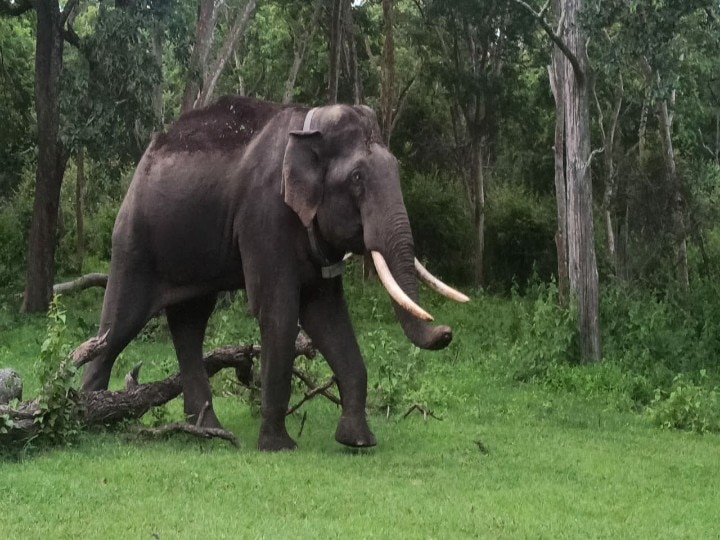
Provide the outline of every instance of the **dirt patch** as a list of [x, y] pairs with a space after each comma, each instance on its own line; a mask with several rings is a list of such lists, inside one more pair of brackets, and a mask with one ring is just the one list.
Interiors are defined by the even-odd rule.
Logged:
[[188, 152], [218, 150], [230, 151], [247, 145], [254, 135], [264, 127], [271, 118], [288, 106], [275, 103], [260, 101], [252, 98], [240, 96], [227, 96], [220, 98], [217, 102], [202, 109], [191, 111], [183, 115], [164, 133], [159, 134], [155, 140], [155, 148], [170, 151], [184, 151]]

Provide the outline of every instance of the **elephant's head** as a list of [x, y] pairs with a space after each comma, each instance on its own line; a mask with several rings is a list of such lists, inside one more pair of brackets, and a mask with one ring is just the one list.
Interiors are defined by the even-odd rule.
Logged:
[[467, 297], [447, 286], [429, 274], [415, 258], [413, 238], [400, 187], [398, 162], [379, 138], [380, 131], [374, 111], [366, 106], [333, 105], [309, 111], [302, 131], [292, 131], [286, 148], [283, 166], [284, 200], [297, 214], [306, 227], [316, 226], [325, 242], [340, 253], [347, 251], [358, 253], [371, 252], [379, 277], [393, 299], [396, 314], [405, 333], [412, 343], [424, 349], [439, 349], [449, 345], [453, 331], [447, 326], [433, 326], [427, 323], [433, 318], [417, 305], [418, 297], [417, 273], [442, 294], [459, 301], [468, 301]]

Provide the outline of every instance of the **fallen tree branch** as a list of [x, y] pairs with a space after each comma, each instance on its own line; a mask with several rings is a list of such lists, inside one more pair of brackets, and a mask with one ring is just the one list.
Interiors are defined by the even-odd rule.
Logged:
[[322, 395], [337, 405], [341, 405], [340, 399], [328, 391], [329, 389], [335, 385], [337, 381], [334, 376], [321, 386], [317, 386], [307, 375], [296, 369], [293, 369], [293, 374], [302, 380], [308, 388], [303, 397], [297, 404], [288, 409], [286, 416], [290, 415], [297, 411], [303, 404], [320, 395]]
[[[139, 365], [126, 378], [126, 389], [113, 391], [107, 390], [88, 392], [77, 392], [75, 397], [82, 412], [81, 422], [86, 427], [114, 424], [126, 420], [139, 419], [152, 408], [162, 405], [182, 394], [182, 384], [179, 373], [160, 381], [140, 384], [138, 380]], [[27, 442], [39, 434], [43, 425], [39, 422], [42, 415], [39, 399], [19, 403], [16, 407], [0, 406], [0, 445]], [[203, 360], [208, 377], [212, 377], [222, 369], [233, 368], [240, 382], [247, 386], [252, 385], [252, 369], [254, 360], [260, 355], [260, 347], [252, 345], [219, 348], [206, 355]], [[81, 366], [98, 357], [107, 346], [105, 335], [89, 339], [72, 352], [70, 358], [76, 366]], [[303, 355], [312, 358], [317, 354], [309, 339], [301, 333], [296, 342], [296, 355]], [[209, 432], [205, 435], [199, 433], [206, 428], [190, 429], [181, 428], [186, 432], [194, 431], [199, 436], [210, 436], [224, 438], [221, 434]]]
[[424, 406], [416, 403], [417, 404], [413, 404], [403, 416], [403, 419], [407, 418], [414, 410], [422, 414], [424, 421], [427, 421], [428, 417], [431, 417], [439, 421], [443, 419], [433, 414], [431, 410]]
[[70, 292], [78, 290], [82, 290], [93, 287], [107, 287], [108, 275], [100, 273], [90, 273], [69, 281], [56, 284], [53, 287], [53, 294], [58, 294]]
[[239, 447], [240, 445], [235, 435], [231, 432], [222, 428], [203, 427], [185, 423], [173, 423], [155, 428], [143, 428], [136, 431], [137, 435], [148, 437], [162, 437], [177, 433], [183, 433], [206, 439], [213, 438], [219, 438], [228, 441], [235, 447]]
[[156, 428], [142, 428], [137, 431], [138, 435], [143, 436], [147, 436], [160, 437], [175, 433], [183, 433], [204, 438], [218, 438], [229, 441], [234, 447], [240, 447], [239, 442], [233, 433], [223, 428], [203, 427], [202, 424], [206, 413], [210, 406], [210, 402], [206, 402], [198, 417], [196, 424], [194, 426], [186, 423], [174, 423]]

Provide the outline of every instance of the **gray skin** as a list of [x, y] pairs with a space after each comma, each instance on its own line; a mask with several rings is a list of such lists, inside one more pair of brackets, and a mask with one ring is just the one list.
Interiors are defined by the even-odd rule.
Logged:
[[[180, 366], [185, 412], [193, 423], [208, 402], [203, 426], [221, 426], [213, 410], [210, 385], [201, 360], [205, 330], [219, 291], [246, 288], [252, 314], [258, 319], [261, 335], [262, 418], [258, 448], [272, 451], [296, 448], [286, 429], [285, 418], [291, 391], [291, 378], [298, 321], [327, 360], [338, 381], [343, 408], [335, 437], [340, 443], [358, 448], [377, 444], [366, 420], [367, 373], [353, 330], [343, 294], [342, 277], [323, 278], [306, 229], [314, 224], [322, 251], [335, 262], [346, 252], [380, 251], [402, 289], [417, 303], [418, 286], [414, 268], [413, 240], [401, 192], [397, 160], [377, 138], [380, 131], [373, 111], [365, 106], [334, 105], [316, 109], [310, 130], [302, 131], [308, 108], [273, 104], [240, 97], [228, 97], [207, 108], [183, 116], [165, 133], [155, 137], [141, 160], [118, 215], [113, 233], [112, 261], [98, 336], [107, 333], [107, 352], [86, 367], [82, 383], [86, 391], [106, 389], [116, 357], [139, 332], [153, 314], [164, 308]], [[397, 318], [410, 341], [423, 349], [444, 348], [453, 337], [449, 326], [430, 326], [395, 304]]]

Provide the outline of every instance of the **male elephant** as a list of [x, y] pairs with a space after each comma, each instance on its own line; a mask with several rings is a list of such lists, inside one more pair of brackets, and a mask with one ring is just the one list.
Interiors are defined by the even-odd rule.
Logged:
[[[183, 115], [167, 132], [156, 136], [140, 161], [117, 218], [113, 233], [111, 267], [98, 335], [106, 334], [107, 346], [104, 354], [86, 367], [82, 384], [86, 390], [106, 389], [114, 360], [156, 312], [164, 307], [179, 362], [185, 402], [185, 412], [193, 422], [212, 397], [202, 360], [204, 334], [219, 291], [246, 288], [251, 311], [260, 324], [261, 340], [262, 419], [258, 447], [263, 450], [292, 449], [296, 447], [285, 426], [298, 321], [327, 360], [338, 381], [343, 410], [334, 438], [345, 445], [363, 447], [377, 444], [366, 420], [367, 374], [351, 324], [343, 294], [341, 275], [344, 254], [371, 252], [380, 277], [394, 299], [397, 318], [411, 342], [425, 349], [443, 349], [452, 339], [450, 327], [429, 325], [430, 316], [417, 305], [418, 289], [415, 272], [426, 272], [415, 258], [412, 236], [400, 188], [398, 162], [379, 139], [377, 119], [369, 107], [336, 105], [310, 109], [264, 102], [242, 97], [226, 97], [206, 108]], [[462, 302], [468, 298], [426, 275], [436, 289]], [[220, 426], [211, 404], [203, 416], [205, 427]]]

